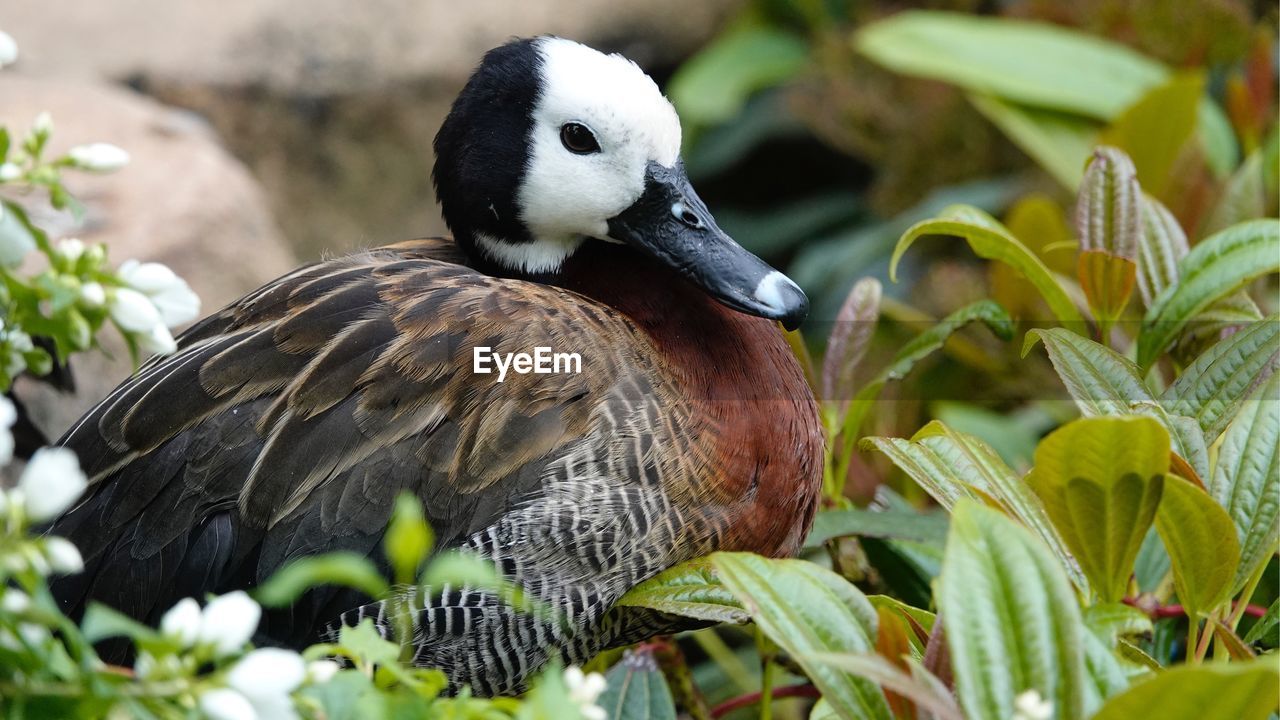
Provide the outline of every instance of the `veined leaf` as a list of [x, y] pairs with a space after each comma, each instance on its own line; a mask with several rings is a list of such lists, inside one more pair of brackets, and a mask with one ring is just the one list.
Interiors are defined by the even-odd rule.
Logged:
[[972, 499], [984, 502], [989, 498], [1036, 533], [1053, 551], [1078, 587], [1087, 591], [1088, 584], [1051, 522], [1042, 505], [1031, 490], [986, 443], [971, 435], [958, 432], [935, 420], [926, 425], [909, 440], [898, 438], [870, 437], [863, 440], [862, 447], [880, 450], [946, 509], [950, 510], [962, 499]]
[[1280, 679], [1274, 659], [1263, 658], [1255, 661], [1178, 666], [1155, 674], [1108, 701], [1092, 720], [1129, 720], [1142, 717], [1159, 718], [1163, 720], [1264, 720], [1276, 709], [1276, 687]]
[[1193, 417], [1199, 424], [1208, 442], [1214, 442], [1226, 428], [1242, 402], [1258, 386], [1272, 376], [1280, 365], [1280, 316], [1274, 315], [1264, 320], [1250, 323], [1229, 337], [1218, 342], [1198, 357], [1160, 397], [1160, 401], [1171, 413]]
[[1237, 223], [1264, 216], [1266, 211], [1266, 192], [1263, 173], [1264, 149], [1260, 148], [1249, 155], [1229, 180], [1204, 229], [1207, 233], [1214, 233]]
[[1014, 714], [1014, 698], [1032, 688], [1053, 703], [1059, 720], [1083, 717], [1085, 673], [1083, 627], [1076, 599], [1062, 568], [1043, 545], [1026, 530], [997, 511], [964, 500], [955, 506], [938, 596], [940, 614], [946, 623], [946, 633], [959, 700], [969, 720], [1007, 720]]
[[1133, 362], [1096, 342], [1060, 328], [1030, 330], [1027, 334], [1023, 349], [1024, 356], [1037, 341], [1043, 341], [1056, 371], [1083, 414], [1087, 416], [1130, 414], [1154, 417], [1170, 432], [1173, 451], [1201, 478], [1207, 477], [1209, 470], [1206, 444], [1194, 421], [1168, 412], [1156, 401], [1142, 380], [1138, 368]]
[[856, 654], [822, 653], [811, 657], [816, 662], [835, 667], [868, 679], [910, 701], [940, 720], [963, 720], [963, 716], [954, 699], [941, 683], [931, 683], [913, 675], [893, 664], [882, 655], [872, 653]]
[[1177, 596], [1192, 618], [1209, 613], [1229, 597], [1240, 556], [1239, 544], [1230, 516], [1205, 491], [1174, 475], [1165, 478], [1164, 493], [1156, 518], [1157, 528], [1171, 559]]
[[1059, 534], [1103, 601], [1114, 604], [1124, 597], [1141, 543], [1155, 516], [1170, 461], [1169, 433], [1155, 419], [1132, 416], [1108, 416], [1079, 419], [1065, 425], [1044, 438], [1035, 452], [1035, 466], [1026, 480], [1039, 497]]
[[672, 694], [663, 675], [651, 654], [633, 651], [627, 651], [622, 660], [613, 666], [606, 675], [607, 687], [595, 704], [604, 709], [609, 720], [676, 720], [677, 715]]
[[1241, 590], [1249, 577], [1275, 553], [1280, 537], [1280, 418], [1280, 375], [1274, 377], [1250, 399], [1245, 401], [1224, 434], [1209, 490], [1211, 496], [1224, 508], [1233, 521], [1240, 546], [1240, 559], [1231, 588], [1232, 595]]
[[1135, 284], [1137, 268], [1135, 261], [1102, 250], [1087, 250], [1079, 254], [1078, 277], [1091, 309], [1099, 324], [1101, 334], [1105, 335], [1129, 303]]
[[1137, 280], [1143, 303], [1149, 306], [1162, 291], [1178, 280], [1178, 263], [1190, 251], [1187, 238], [1178, 221], [1166, 207], [1150, 195], [1144, 195], [1142, 199], [1143, 231], [1139, 239], [1139, 270]]
[[842, 717], [887, 720], [891, 717], [887, 700], [877, 684], [853, 673], [814, 660], [813, 656], [823, 653], [874, 653], [877, 631], [877, 616], [874, 608], [857, 588], [833, 572], [806, 561], [769, 559], [746, 553], [720, 553], [711, 555], [711, 561], [723, 582], [743, 604], [761, 630], [799, 663], [833, 709]]
[[890, 381], [904, 378], [918, 362], [942, 347], [951, 335], [972, 322], [981, 321], [999, 338], [1006, 340], [1013, 338], [1014, 322], [998, 304], [988, 300], [982, 300], [961, 308], [911, 340], [898, 352], [893, 361], [861, 389], [850, 403], [843, 420], [840, 435], [843, 439], [842, 466], [837, 468], [836, 477], [847, 478], [847, 465], [857, 441], [862, 424], [883, 387]]
[[912, 540], [917, 542], [932, 543], [940, 546], [944, 543], [947, 532], [948, 518], [943, 513], [911, 510], [869, 510], [854, 508], [823, 510], [816, 515], [813, 526], [805, 542], [805, 547], [819, 547], [829, 539], [848, 536], [863, 536]]
[[822, 379], [823, 398], [841, 403], [852, 396], [854, 376], [868, 347], [880, 314], [880, 303], [882, 288], [878, 280], [868, 277], [861, 279], [854, 285], [839, 312], [829, 338], [823, 364]]
[[1073, 114], [1021, 104], [989, 94], [973, 92], [968, 97], [972, 105], [1003, 132], [1067, 190], [1075, 190], [1080, 184], [1085, 162], [1097, 141], [1098, 126], [1095, 122]]
[[648, 608], [659, 612], [708, 621], [743, 624], [751, 618], [742, 605], [720, 581], [710, 561], [705, 558], [699, 558], [672, 567], [634, 587], [616, 602], [614, 606]]
[[1040, 259], [1007, 231], [1001, 224], [985, 212], [971, 206], [953, 205], [943, 210], [938, 217], [915, 224], [905, 232], [898, 242], [890, 262], [890, 277], [896, 281], [896, 268], [903, 254], [919, 237], [932, 234], [955, 236], [964, 239], [979, 257], [1002, 262], [1016, 269], [1037, 288], [1059, 321], [1068, 327], [1083, 328], [1083, 318], [1070, 298]]
[[1270, 633], [1274, 634], [1280, 623], [1280, 599], [1276, 599], [1269, 607], [1264, 615], [1256, 621], [1244, 639], [1246, 643], [1252, 644], [1264, 639]]
[[1238, 224], [1216, 234], [1196, 245], [1179, 264], [1179, 281], [1165, 289], [1149, 307], [1138, 338], [1138, 366], [1148, 369], [1195, 315], [1253, 279], [1280, 270], [1280, 220], [1263, 219]]

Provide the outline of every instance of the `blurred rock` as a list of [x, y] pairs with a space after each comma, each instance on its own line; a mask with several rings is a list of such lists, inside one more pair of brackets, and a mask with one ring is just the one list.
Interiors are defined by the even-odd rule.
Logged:
[[625, 53], [662, 80], [665, 74], [712, 36], [742, 0], [469, 0], [216, 0], [173, 2], [169, 0], [6, 0], [1, 22], [22, 48], [17, 70], [25, 74], [93, 77], [122, 81], [169, 104], [188, 108], [206, 117], [231, 152], [244, 161], [267, 190], [270, 206], [296, 253], [305, 258], [445, 231], [430, 182], [431, 140], [455, 95], [484, 52], [514, 36], [550, 33], [578, 39], [601, 49]]
[[[0, 73], [0, 122], [21, 135], [40, 111], [49, 111], [55, 124], [50, 151], [59, 154], [72, 145], [99, 140], [125, 148], [133, 158], [127, 168], [107, 176], [68, 172], [67, 185], [86, 208], [81, 220], [39, 205], [30, 208], [37, 221], [57, 237], [77, 236], [88, 242], [106, 242], [113, 265], [130, 258], [164, 262], [186, 279], [201, 297], [204, 315], [292, 268], [297, 264], [270, 216], [261, 188], [241, 164], [220, 146], [206, 123], [190, 112], [173, 109], [129, 91], [88, 81], [40, 80]], [[113, 328], [101, 335], [114, 360], [95, 352], [72, 359], [77, 389], [74, 399], [59, 395], [43, 384], [23, 381], [18, 389], [36, 423], [54, 438], [131, 372], [129, 357]]]
[[5, 30], [19, 42], [23, 72], [121, 79], [134, 76], [204, 85], [262, 87], [281, 94], [326, 94], [363, 91], [427, 79], [454, 81], [467, 75], [484, 51], [514, 36], [550, 33], [622, 50], [643, 64], [673, 62], [697, 47], [740, 0], [598, 0], [362, 0], [213, 0], [178, 2], [170, 0], [6, 0], [3, 19]]

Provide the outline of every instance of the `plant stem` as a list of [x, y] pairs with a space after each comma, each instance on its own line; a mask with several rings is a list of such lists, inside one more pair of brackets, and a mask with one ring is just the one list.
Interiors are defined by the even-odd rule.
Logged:
[[1227, 624], [1234, 633], [1241, 618], [1248, 607], [1249, 600], [1251, 599], [1266, 569], [1267, 563], [1259, 563], [1258, 567], [1247, 581]]
[[1198, 643], [1197, 630], [1198, 632], [1198, 619], [1188, 615], [1188, 633], [1186, 649], [1186, 661], [1191, 664], [1198, 663], [1198, 658], [1196, 654]]
[[1195, 651], [1195, 662], [1200, 663], [1205, 658], [1210, 643], [1214, 636], [1214, 626], [1217, 617], [1216, 613], [1206, 618], [1204, 631], [1199, 640], [1199, 644]]
[[743, 692], [751, 692], [754, 686], [750, 670], [719, 635], [713, 627], [693, 633], [692, 637], [700, 647], [721, 669], [730, 680]]
[[759, 720], [772, 720], [772, 710], [773, 688], [775, 667], [772, 661], [775, 647], [770, 639], [766, 637], [761, 629], [757, 625], [756, 630], [756, 643], [760, 659], [762, 672]]

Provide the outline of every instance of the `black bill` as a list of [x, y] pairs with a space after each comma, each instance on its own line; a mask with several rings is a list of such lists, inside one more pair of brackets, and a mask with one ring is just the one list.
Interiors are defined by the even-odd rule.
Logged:
[[726, 306], [751, 315], [781, 321], [788, 330], [795, 330], [808, 314], [808, 300], [802, 290], [786, 276], [743, 248], [720, 229], [692, 187], [680, 161], [670, 169], [652, 161], [648, 166], [644, 192], [633, 205], [608, 222], [609, 237], [642, 250], [675, 270]]

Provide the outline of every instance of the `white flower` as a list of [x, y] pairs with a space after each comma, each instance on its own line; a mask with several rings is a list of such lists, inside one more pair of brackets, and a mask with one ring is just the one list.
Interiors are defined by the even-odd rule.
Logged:
[[135, 260], [129, 260], [122, 264], [118, 271], [119, 277], [129, 286], [147, 296], [159, 311], [162, 320], [167, 327], [173, 327], [195, 319], [199, 315], [200, 305], [199, 298], [190, 288], [188, 284], [165, 265], [153, 262], [141, 263]]
[[10, 162], [0, 163], [0, 182], [10, 182], [21, 177], [23, 173], [20, 167], [14, 163]]
[[203, 610], [198, 638], [202, 644], [213, 644], [216, 655], [226, 655], [240, 649], [252, 636], [258, 625], [261, 615], [261, 607], [243, 591], [234, 591], [211, 600]]
[[257, 720], [257, 714], [247, 698], [234, 690], [222, 688], [209, 691], [202, 694], [199, 700], [199, 709], [210, 720]]
[[160, 622], [160, 629], [164, 635], [176, 641], [184, 648], [192, 646], [197, 640], [201, 625], [201, 610], [197, 601], [191, 598], [183, 598], [165, 613]]
[[[6, 217], [12, 212], [6, 210], [4, 205], [0, 203], [0, 230], [4, 230], [0, 235], [0, 264], [8, 266], [17, 266], [29, 252], [35, 249], [35, 242], [17, 217]], [[7, 230], [4, 226], [11, 226]]]
[[130, 157], [128, 153], [120, 147], [107, 143], [98, 142], [89, 144], [74, 146], [68, 151], [68, 155], [74, 164], [82, 169], [99, 172], [111, 172], [119, 169], [128, 164]]
[[1014, 714], [1011, 720], [1051, 720], [1054, 712], [1053, 702], [1043, 699], [1038, 690], [1033, 688], [1025, 691], [1016, 696], [1014, 700]]
[[227, 676], [228, 685], [242, 694], [256, 704], [257, 700], [289, 695], [295, 689], [300, 686], [306, 677], [307, 667], [301, 656], [294, 651], [267, 647], [253, 650], [233, 666]]
[[161, 355], [169, 355], [177, 350], [177, 344], [171, 333], [163, 324], [156, 324], [148, 333], [138, 336], [141, 345], [151, 353]]
[[49, 111], [42, 111], [35, 118], [32, 125], [32, 132], [39, 135], [48, 135], [52, 133], [53, 129], [53, 123]]
[[337, 662], [330, 660], [318, 660], [312, 662], [307, 665], [307, 676], [309, 680], [314, 683], [321, 684], [328, 682], [340, 671], [341, 667]]
[[579, 706], [580, 713], [585, 720], [603, 720], [607, 717], [605, 711], [594, 703], [606, 688], [605, 678], [599, 673], [584, 673], [578, 666], [568, 666], [564, 672], [564, 680], [568, 690], [569, 698]]
[[73, 263], [79, 259], [84, 252], [86, 247], [84, 242], [77, 238], [68, 238], [58, 241], [56, 248], [57, 252], [68, 261]]
[[75, 545], [65, 538], [54, 536], [45, 538], [45, 554], [53, 571], [62, 574], [75, 574], [84, 570], [83, 558]]
[[130, 332], [141, 333], [150, 332], [153, 327], [160, 323], [160, 315], [158, 310], [144, 294], [130, 288], [115, 288], [110, 299], [110, 306], [109, 311], [112, 319], [124, 329]]
[[87, 487], [87, 478], [80, 468], [75, 452], [63, 447], [45, 447], [36, 451], [21, 475], [18, 486], [24, 493], [26, 514], [29, 519], [37, 523], [53, 519], [68, 508], [77, 500]]
[[[7, 465], [12, 458], [14, 447], [14, 440], [11, 430], [17, 419], [17, 411], [12, 402], [6, 397], [0, 395], [0, 465]], [[0, 512], [2, 512], [3, 505], [0, 505]]]
[[99, 307], [106, 302], [106, 295], [104, 287], [99, 283], [95, 281], [91, 281], [82, 285], [80, 291], [80, 299], [86, 305], [90, 307]]
[[30, 606], [30, 598], [23, 592], [15, 588], [6, 588], [2, 596], [0, 596], [0, 609], [12, 614], [21, 614], [26, 612]]
[[7, 33], [0, 31], [0, 68], [12, 64], [17, 61], [18, 53], [18, 48], [15, 40]]

